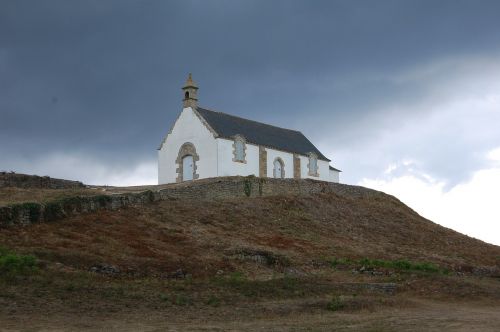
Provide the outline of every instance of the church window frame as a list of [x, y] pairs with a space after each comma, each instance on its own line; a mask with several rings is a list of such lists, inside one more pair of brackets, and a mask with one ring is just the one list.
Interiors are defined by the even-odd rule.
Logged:
[[183, 178], [183, 161], [184, 157], [188, 156], [192, 156], [193, 160], [193, 175], [192, 180], [199, 179], [198, 169], [198, 163], [197, 163], [200, 159], [198, 153], [197, 155], [196, 149], [193, 143], [189, 142], [184, 142], [179, 149], [178, 155], [176, 161], [177, 166], [176, 171], [177, 176], [176, 181], [177, 183], [186, 181]]
[[319, 177], [318, 162], [318, 158], [317, 154], [313, 153], [309, 153], [308, 158], [308, 166], [307, 164], [308, 170], [308, 175], [310, 176]]
[[[285, 177], [285, 164], [282, 158], [278, 157], [276, 157], [273, 162], [273, 178], [278, 179], [284, 179]], [[279, 163], [280, 165], [280, 174], [277, 174], [276, 163]]]
[[233, 141], [232, 148], [233, 146], [233, 157], [232, 161], [246, 164], [247, 163], [246, 156], [246, 139], [241, 135], [235, 135]]

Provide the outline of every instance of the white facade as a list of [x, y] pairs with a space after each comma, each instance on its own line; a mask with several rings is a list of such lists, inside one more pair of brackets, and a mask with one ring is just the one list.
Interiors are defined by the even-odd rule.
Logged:
[[315, 176], [309, 175], [309, 167], [308, 169], [309, 158], [306, 156], [299, 156], [301, 165], [301, 178], [307, 178], [320, 180], [330, 182], [329, 163], [328, 161], [321, 160], [317, 160], [318, 170], [317, 174], [319, 176]]
[[332, 182], [339, 183], [339, 176], [340, 172], [336, 170], [330, 169], [329, 172], [330, 177], [329, 182]]
[[234, 141], [222, 138], [217, 138], [218, 172], [218, 176], [228, 176], [239, 175], [243, 176], [254, 175], [258, 176], [259, 172], [259, 150], [258, 146], [247, 143], [245, 144], [246, 148], [245, 153], [245, 163], [233, 161], [234, 156], [233, 149], [234, 151], [233, 145]]
[[278, 158], [282, 159], [283, 164], [284, 174], [284, 178], [293, 178], [293, 154], [288, 152], [278, 151], [270, 148], [266, 148], [267, 154], [267, 177], [274, 177], [274, 161]]
[[[192, 164], [193, 179], [198, 179], [222, 176], [245, 176], [252, 175], [259, 176], [259, 146], [245, 142], [244, 162], [235, 160], [234, 139], [217, 137], [217, 135], [197, 112], [190, 107], [185, 107], [175, 122], [172, 128], [163, 141], [158, 152], [158, 180], [159, 184], [173, 183], [191, 179], [190, 174], [186, 174], [186, 170], [190, 173]], [[293, 153], [278, 150], [266, 147], [267, 157], [267, 177], [275, 177], [275, 161], [279, 160], [284, 171], [284, 178], [294, 178]], [[332, 182], [339, 182], [339, 172], [329, 169], [329, 161], [317, 160], [317, 176], [310, 175], [308, 156], [299, 155], [301, 178], [307, 178]], [[190, 151], [183, 150], [187, 144]]]
[[193, 144], [200, 159], [196, 162], [196, 173], [200, 176], [197, 178], [206, 178], [218, 176], [217, 167], [218, 163], [217, 156], [217, 143], [214, 136], [190, 107], [183, 109], [171, 130], [163, 141], [158, 153], [158, 184], [173, 183], [177, 182], [177, 169], [179, 166], [176, 161], [180, 148], [184, 143], [189, 142]]

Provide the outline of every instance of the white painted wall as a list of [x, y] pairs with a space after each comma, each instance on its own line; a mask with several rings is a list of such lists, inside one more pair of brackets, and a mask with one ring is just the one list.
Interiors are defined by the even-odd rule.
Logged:
[[217, 142], [213, 135], [206, 127], [190, 107], [183, 109], [173, 127], [172, 132], [168, 134], [158, 153], [158, 184], [175, 183], [177, 177], [176, 170], [177, 166], [176, 161], [180, 147], [186, 142], [191, 142], [195, 147], [200, 160], [196, 161], [197, 169], [197, 173], [200, 179], [217, 176]]
[[[221, 138], [215, 138], [212, 133], [202, 122], [190, 107], [183, 109], [175, 123], [171, 132], [167, 136], [158, 152], [158, 184], [176, 183], [177, 174], [175, 170], [179, 167], [176, 163], [179, 150], [183, 143], [191, 142], [195, 147], [200, 159], [196, 162], [199, 179], [220, 176], [239, 176], [259, 175], [259, 146], [246, 143], [246, 163], [233, 162], [233, 140]], [[318, 160], [318, 167], [319, 177], [308, 176], [308, 156], [299, 156], [301, 167], [301, 178], [308, 178], [325, 181], [339, 182], [339, 172], [330, 170], [328, 161]], [[278, 156], [284, 161], [285, 178], [293, 178], [293, 154], [287, 152], [266, 148], [267, 154], [267, 176], [273, 178], [274, 161]]]
[[333, 170], [330, 169], [329, 172], [330, 176], [330, 180], [328, 181], [332, 182], [339, 183], [339, 178], [340, 172]]
[[291, 153], [275, 150], [270, 148], [266, 148], [267, 154], [267, 176], [273, 179], [274, 175], [273, 171], [274, 169], [274, 162], [277, 157], [279, 157], [283, 160], [284, 164], [285, 174], [285, 178], [293, 178], [293, 154]]
[[307, 178], [325, 181], [330, 181], [329, 162], [327, 161], [317, 159], [319, 160], [317, 162], [318, 166], [318, 171], [319, 175], [318, 177], [314, 176], [310, 176], [308, 175], [309, 171], [308, 167], [309, 159], [307, 156], [299, 156], [301, 165], [301, 178]]
[[233, 142], [235, 141], [221, 138], [217, 138], [218, 162], [218, 176], [237, 176], [235, 175], [245, 176], [252, 175], [259, 176], [259, 150], [258, 146], [252, 144], [246, 143], [245, 157], [246, 163], [236, 162], [233, 161], [234, 156], [233, 151]]

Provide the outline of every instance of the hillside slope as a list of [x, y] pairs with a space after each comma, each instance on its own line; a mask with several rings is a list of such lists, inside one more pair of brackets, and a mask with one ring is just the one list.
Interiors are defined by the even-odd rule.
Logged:
[[478, 266], [494, 266], [500, 263], [500, 248], [466, 236], [428, 221], [391, 196], [383, 194], [368, 198], [349, 198], [330, 193], [298, 196], [282, 196], [204, 201], [184, 200], [180, 199], [157, 202], [142, 206], [80, 215], [56, 222], [34, 225], [20, 229], [16, 227], [2, 229], [0, 240], [4, 245], [25, 252], [31, 252], [42, 258], [58, 261], [83, 270], [99, 263], [118, 265], [123, 271], [139, 273], [167, 273], [181, 268], [194, 275], [212, 274], [221, 269], [235, 270], [244, 261], [243, 256], [258, 256], [257, 251], [283, 258], [289, 265], [307, 270], [334, 257], [401, 259], [430, 262], [458, 270], [469, 270]]
[[[33, 224], [8, 223], [0, 229], [0, 327], [10, 330], [84, 330], [249, 331], [331, 331], [333, 326], [340, 331], [422, 331], [456, 331], [458, 325], [464, 330], [499, 331], [500, 285], [499, 280], [500, 248], [466, 236], [426, 220], [392, 196], [360, 187], [291, 180], [284, 181], [253, 178], [230, 178], [159, 187], [48, 189], [0, 188], [0, 197], [4, 199], [4, 211], [37, 208], [29, 217]], [[57, 203], [61, 209], [57, 219], [48, 219], [47, 208]], [[84, 207], [93, 203], [94, 211]], [[146, 198], [132, 200], [130, 195]]]

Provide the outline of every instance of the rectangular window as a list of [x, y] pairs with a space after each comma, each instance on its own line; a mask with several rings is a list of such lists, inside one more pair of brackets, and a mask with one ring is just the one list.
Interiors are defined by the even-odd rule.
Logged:
[[312, 176], [318, 176], [318, 170], [317, 157], [314, 155], [310, 155], [309, 158], [309, 175]]
[[243, 148], [243, 142], [239, 141], [236, 141], [236, 160], [241, 161], [243, 161], [245, 158]]
[[311, 172], [313, 173], [317, 173], [317, 162], [316, 158], [311, 158]]

